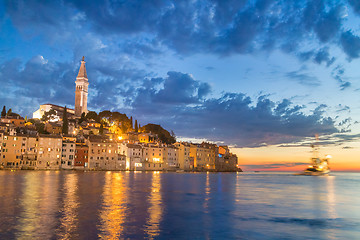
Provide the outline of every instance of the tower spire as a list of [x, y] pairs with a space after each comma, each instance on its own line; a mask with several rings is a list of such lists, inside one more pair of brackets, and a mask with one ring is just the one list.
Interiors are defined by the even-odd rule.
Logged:
[[85, 60], [84, 62], [85, 57], [83, 55], [80, 68], [78, 74], [77, 78], [85, 78], [87, 79], [86, 67], [85, 66]]
[[75, 82], [76, 86], [75, 93], [75, 116], [80, 117], [82, 113], [87, 113], [87, 107], [88, 87], [89, 83], [88, 81], [85, 64], [84, 56], [83, 55], [80, 68]]

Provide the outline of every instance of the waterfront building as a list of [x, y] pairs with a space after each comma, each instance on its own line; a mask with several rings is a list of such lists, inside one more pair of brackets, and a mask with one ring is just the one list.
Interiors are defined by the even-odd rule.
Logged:
[[21, 169], [29, 169], [33, 170], [37, 168], [37, 155], [38, 137], [35, 135], [18, 135], [16, 136], [22, 139], [21, 154], [21, 158], [20, 163]]
[[167, 170], [174, 170], [179, 169], [179, 153], [178, 148], [172, 145], [169, 145], [164, 148], [164, 150], [163, 159], [166, 167], [164, 168]]
[[2, 148], [1, 165], [6, 168], [15, 168], [19, 169], [24, 168], [26, 169], [31, 168], [35, 169], [36, 165], [36, 158], [37, 160], [36, 154], [37, 138], [36, 136], [18, 135], [14, 136], [14, 135], [3, 134], [2, 141]]
[[88, 114], [87, 113], [87, 107], [88, 87], [89, 83], [88, 81], [84, 58], [83, 56], [81, 63], [79, 71], [75, 82], [76, 86], [75, 95], [75, 115], [76, 117], [80, 117], [82, 113]]
[[88, 169], [89, 167], [89, 148], [87, 144], [85, 143], [83, 143], [77, 142], [75, 146], [74, 163], [74, 169]]
[[38, 138], [39, 143], [38, 144], [38, 149], [37, 168], [40, 169], [48, 169], [55, 170], [60, 169], [61, 165], [62, 140], [62, 137], [59, 135], [52, 135], [40, 134]]
[[61, 168], [64, 169], [72, 169], [74, 166], [75, 155], [76, 145], [76, 137], [65, 135], [63, 137], [62, 145], [61, 164]]
[[216, 144], [203, 143], [201, 144], [190, 144], [190, 157], [194, 158], [194, 168], [195, 168], [199, 170], [215, 170], [215, 154]]
[[22, 140], [23, 139], [16, 136], [13, 136], [8, 134], [4, 134], [3, 136], [2, 147], [2, 152], [1, 165], [5, 167], [6, 168], [20, 168], [21, 150]]
[[157, 144], [147, 144], [143, 145], [143, 164], [144, 170], [157, 171], [161, 170], [166, 169], [166, 166], [164, 162], [164, 148], [161, 146]]
[[124, 168], [123, 163], [123, 157], [118, 155], [122, 155], [118, 151], [118, 146], [117, 142], [113, 141], [108, 138], [99, 136], [89, 136], [89, 168], [96, 170], [119, 170]]
[[191, 169], [190, 158], [190, 144], [186, 142], [178, 142], [173, 145], [178, 148], [178, 160], [179, 168], [183, 170], [187, 170]]
[[121, 155], [126, 157], [125, 162], [125, 169], [128, 170], [144, 170], [143, 163], [143, 148], [141, 145], [137, 144], [121, 142], [121, 144], [119, 141], [118, 146], [118, 153]]
[[229, 146], [219, 146], [216, 151], [215, 164], [215, 169], [218, 171], [236, 171], [238, 170], [237, 165], [237, 160], [238, 160], [236, 155], [231, 153], [229, 148], [227, 147]]

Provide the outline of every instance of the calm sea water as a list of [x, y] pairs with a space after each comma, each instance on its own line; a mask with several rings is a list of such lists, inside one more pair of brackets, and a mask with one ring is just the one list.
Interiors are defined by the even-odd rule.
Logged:
[[201, 173], [81, 172], [15, 171], [0, 171], [0, 239], [108, 239], [121, 238], [140, 239], [144, 238], [165, 239], [360, 239], [360, 174], [352, 173], [334, 173], [328, 177], [294, 176], [289, 173], [215, 173], [211, 174]]

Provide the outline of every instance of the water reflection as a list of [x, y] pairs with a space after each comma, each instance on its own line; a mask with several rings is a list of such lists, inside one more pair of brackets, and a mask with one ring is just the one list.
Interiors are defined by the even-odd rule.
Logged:
[[152, 179], [151, 192], [149, 196], [148, 201], [150, 204], [150, 206], [148, 210], [149, 216], [146, 223], [145, 232], [149, 238], [153, 238], [157, 237], [160, 233], [160, 222], [162, 218], [163, 210], [163, 205], [161, 193], [161, 177], [159, 172], [153, 172], [152, 177]]
[[334, 187], [335, 176], [328, 176], [327, 179], [327, 191], [328, 213], [330, 218], [337, 218], [336, 209], [335, 211], [336, 200], [335, 196]]
[[121, 237], [124, 230], [124, 224], [126, 219], [127, 201], [127, 192], [128, 190], [122, 173], [115, 173], [107, 172], [105, 176], [105, 183], [103, 193], [103, 207], [100, 213], [100, 219], [101, 223], [99, 237], [103, 239], [116, 239]]
[[76, 230], [78, 222], [77, 210], [79, 205], [78, 196], [77, 189], [78, 191], [78, 174], [74, 173], [65, 175], [64, 192], [64, 201], [63, 199], [64, 205], [62, 211], [64, 216], [60, 220], [60, 239], [73, 239], [78, 237]]
[[204, 212], [207, 213], [208, 213], [209, 209], [209, 204], [211, 188], [210, 187], [210, 181], [209, 172], [207, 172], [206, 176], [205, 193], [205, 197], [203, 206], [204, 208]]
[[39, 214], [37, 214], [39, 208], [39, 204], [41, 185], [37, 183], [39, 182], [41, 175], [29, 174], [24, 176], [23, 194], [21, 203], [21, 207], [23, 208], [22, 214], [21, 214], [18, 226], [19, 227], [18, 232], [19, 233], [17, 237], [20, 239], [24, 239], [28, 238], [30, 239], [35, 237], [36, 235], [37, 228], [41, 222], [40, 219]]
[[[334, 187], [335, 176], [328, 176], [326, 179], [327, 200], [327, 204], [328, 218], [331, 219], [336, 219], [337, 217], [335, 206], [336, 205], [336, 201]], [[328, 231], [326, 231], [326, 239], [337, 239], [336, 232], [334, 229], [328, 229]]]
[[41, 239], [48, 239], [52, 238], [57, 226], [56, 217], [58, 210], [58, 176], [45, 171], [44, 175], [36, 174], [27, 174], [24, 179], [23, 194], [21, 205], [23, 210], [21, 213], [18, 226], [17, 239], [32, 239], [36, 238]]

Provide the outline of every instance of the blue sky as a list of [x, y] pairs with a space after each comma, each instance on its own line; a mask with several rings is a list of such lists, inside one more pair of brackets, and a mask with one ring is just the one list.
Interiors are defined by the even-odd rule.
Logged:
[[39, 104], [50, 103], [72, 107], [74, 103], [75, 78], [80, 64], [81, 57], [85, 56], [89, 82], [89, 109], [97, 111], [106, 110], [120, 111], [139, 120], [140, 124], [158, 123], [175, 132], [179, 137], [198, 138], [222, 142], [239, 147], [256, 147], [301, 142], [317, 133], [334, 140], [330, 144], [340, 141], [359, 140], [360, 104], [359, 62], [360, 52], [360, 2], [355, 0], [334, 1], [262, 0], [219, 0], [165, 1], [156, 0], [138, 1], [0, 1], [0, 104], [29, 117], [38, 108]]

